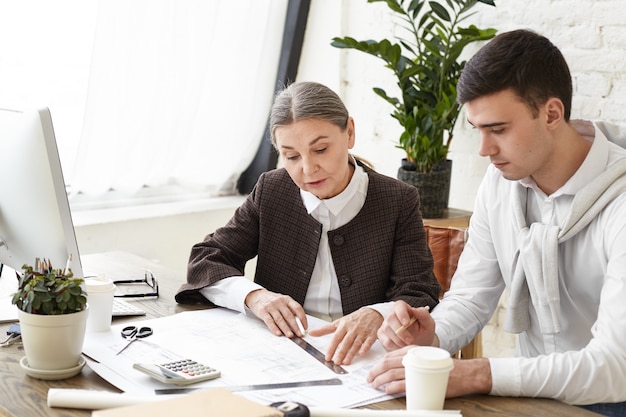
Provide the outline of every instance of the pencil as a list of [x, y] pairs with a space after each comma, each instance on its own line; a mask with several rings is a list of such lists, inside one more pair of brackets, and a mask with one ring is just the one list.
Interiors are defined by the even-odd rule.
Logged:
[[[395, 334], [398, 335], [403, 332], [416, 322], [417, 320], [415, 316], [412, 316], [410, 320], [407, 324], [401, 326], [397, 329], [395, 330]], [[430, 310], [430, 307], [428, 306], [423, 307], [428, 310]]]
[[67, 274], [69, 270], [70, 263], [72, 260], [72, 254], [70, 253], [67, 259], [66, 265], [64, 271], [63, 270], [63, 275], [67, 275]]
[[397, 329], [395, 330], [395, 334], [397, 335], [403, 332], [411, 326], [417, 319], [413, 316], [412, 316], [410, 320], [407, 324], [401, 326]]

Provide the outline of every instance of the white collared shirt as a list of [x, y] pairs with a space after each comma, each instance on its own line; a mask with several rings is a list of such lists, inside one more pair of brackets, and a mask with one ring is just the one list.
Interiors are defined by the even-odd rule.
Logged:
[[308, 213], [322, 224], [322, 232], [316, 262], [309, 285], [304, 305], [305, 311], [320, 318], [331, 321], [343, 316], [340, 290], [329, 247], [327, 234], [329, 230], [333, 230], [346, 224], [356, 216], [362, 208], [366, 198], [369, 179], [363, 168], [353, 162], [355, 170], [347, 187], [338, 195], [329, 199], [320, 200], [310, 192], [300, 190], [301, 197]]
[[[626, 331], [626, 194], [614, 199], [587, 227], [558, 246], [558, 273], [562, 332], [554, 335], [542, 335], [535, 310], [530, 305], [530, 328], [518, 336], [518, 358], [490, 358], [494, 395], [556, 398], [567, 403], [584, 404], [626, 401], [626, 385], [618, 383], [626, 372]], [[485, 325], [495, 310], [501, 293], [511, 281], [511, 270], [518, 245], [510, 188], [516, 183], [505, 179], [498, 170], [490, 166], [479, 189], [475, 208], [470, 222], [469, 239], [462, 253], [450, 290], [432, 314], [437, 324], [437, 333], [442, 347], [450, 351], [456, 351], [470, 341], [474, 334]], [[520, 181], [528, 190], [527, 221], [561, 226], [568, 215], [574, 195], [613, 162], [626, 156], [626, 150], [609, 143], [601, 131], [596, 128], [596, 135], [586, 159], [577, 171], [559, 190], [547, 197], [530, 178]]]

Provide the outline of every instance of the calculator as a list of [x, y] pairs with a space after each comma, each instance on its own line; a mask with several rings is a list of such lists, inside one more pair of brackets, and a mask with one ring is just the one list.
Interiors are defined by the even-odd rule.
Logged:
[[208, 365], [202, 364], [190, 359], [183, 359], [170, 362], [158, 364], [153, 364], [137, 363], [133, 365], [134, 368], [147, 374], [153, 378], [162, 382], [170, 384], [185, 385], [191, 384], [216, 378], [221, 375], [220, 371]]

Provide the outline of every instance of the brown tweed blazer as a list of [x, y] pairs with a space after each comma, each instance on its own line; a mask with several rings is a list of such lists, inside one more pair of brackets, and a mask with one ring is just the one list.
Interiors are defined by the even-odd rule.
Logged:
[[[316, 259], [322, 226], [308, 214], [301, 198], [299, 189], [292, 181], [285, 169], [275, 169], [261, 175], [254, 189], [227, 224], [206, 237], [204, 241], [193, 246], [188, 266], [187, 283], [182, 285], [175, 297], [178, 303], [209, 302], [197, 291], [226, 277], [243, 275], [246, 262], [257, 255], [255, 282], [273, 292], [289, 295], [303, 305]], [[430, 306], [431, 310], [438, 302], [440, 286], [433, 273], [433, 260], [428, 246], [420, 212], [417, 189], [365, 167], [369, 177], [368, 193], [363, 207], [356, 217], [347, 224], [328, 233], [332, 257], [339, 283], [344, 314], [348, 314], [364, 306], [387, 301], [402, 299], [414, 306]]]

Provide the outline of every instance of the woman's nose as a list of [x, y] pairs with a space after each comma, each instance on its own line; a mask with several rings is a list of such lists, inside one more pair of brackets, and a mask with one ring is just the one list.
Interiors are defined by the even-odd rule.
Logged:
[[313, 158], [302, 157], [302, 162], [303, 172], [306, 174], [311, 174], [316, 172], [317, 168], [317, 164], [314, 160]]

